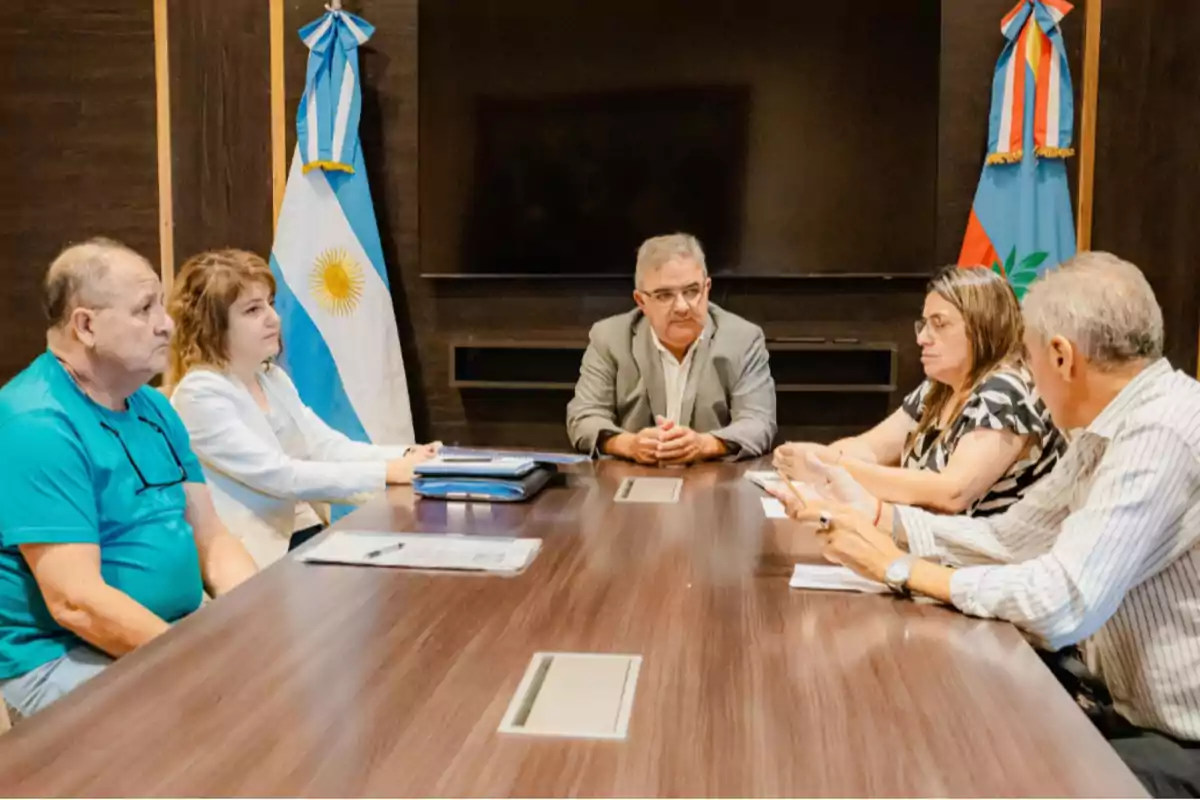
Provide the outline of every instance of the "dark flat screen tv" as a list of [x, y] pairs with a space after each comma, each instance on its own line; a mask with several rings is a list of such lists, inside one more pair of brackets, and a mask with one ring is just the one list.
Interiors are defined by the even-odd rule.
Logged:
[[934, 266], [940, 16], [937, 0], [858, 0], [854, 3], [807, 3], [796, 0], [571, 0], [421, 0], [419, 24], [419, 202], [421, 271], [433, 275], [631, 275], [637, 247], [648, 236], [684, 230], [700, 237], [714, 275], [925, 274]]

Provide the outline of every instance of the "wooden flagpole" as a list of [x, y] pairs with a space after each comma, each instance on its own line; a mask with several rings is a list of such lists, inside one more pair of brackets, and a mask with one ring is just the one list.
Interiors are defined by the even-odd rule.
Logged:
[[1084, 251], [1091, 249], [1093, 214], [1094, 174], [1099, 72], [1099, 65], [1102, 7], [1102, 0], [1086, 0], [1083, 76], [1083, 87], [1081, 113], [1078, 188], [1077, 250]]
[[272, 180], [273, 213], [272, 218], [273, 227], [277, 224], [286, 185], [286, 131], [285, 108], [286, 103], [284, 59], [284, 13], [283, 0], [270, 0], [269, 12], [271, 133]]
[[172, 145], [171, 140], [170, 83], [168, 40], [168, 0], [153, 0], [153, 17], [156, 99], [156, 125], [161, 279], [165, 293], [169, 294], [174, 275]]

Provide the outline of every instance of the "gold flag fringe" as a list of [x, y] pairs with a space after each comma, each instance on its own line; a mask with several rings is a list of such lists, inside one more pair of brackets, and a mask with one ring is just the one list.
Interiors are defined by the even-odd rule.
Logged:
[[986, 159], [987, 165], [1010, 164], [1019, 163], [1023, 157], [1023, 151], [1018, 150], [1010, 152], [998, 152], [989, 154]]
[[[986, 165], [999, 165], [1020, 163], [1023, 158], [1023, 151], [1014, 151], [1010, 152], [998, 152], [989, 154], [986, 159]], [[1040, 158], [1063, 159], [1074, 156], [1076, 151], [1072, 148], [1062, 148], [1041, 146], [1034, 149], [1035, 155]]]
[[1063, 148], [1042, 146], [1035, 149], [1035, 153], [1038, 157], [1045, 158], [1049, 158], [1064, 159], [1075, 155], [1075, 150], [1072, 148]]
[[355, 172], [352, 166], [340, 162], [325, 160], [319, 160], [310, 162], [302, 167], [302, 173], [306, 174], [315, 169], [320, 169], [328, 171], [336, 171], [345, 172], [351, 174]]

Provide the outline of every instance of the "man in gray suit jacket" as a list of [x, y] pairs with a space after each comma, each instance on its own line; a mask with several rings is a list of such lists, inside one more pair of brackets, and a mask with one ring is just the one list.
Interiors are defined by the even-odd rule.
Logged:
[[595, 455], [606, 454], [652, 465], [676, 465], [726, 457], [754, 457], [770, 451], [776, 431], [776, 398], [762, 329], [708, 302], [711, 285], [700, 243], [691, 235], [677, 234], [649, 239], [639, 248], [635, 280], [637, 309], [597, 322], [592, 329], [572, 401], [567, 405], [567, 431], [575, 449]]

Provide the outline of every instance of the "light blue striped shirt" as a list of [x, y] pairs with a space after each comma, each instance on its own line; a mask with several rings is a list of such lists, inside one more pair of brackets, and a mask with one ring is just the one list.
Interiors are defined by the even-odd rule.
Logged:
[[1105, 680], [1118, 710], [1136, 724], [1200, 742], [1200, 383], [1159, 359], [1139, 373], [1084, 431], [1078, 431], [1056, 468], [1004, 514], [987, 518], [945, 517], [907, 507], [897, 509], [898, 530], [912, 553], [959, 567], [951, 582], [952, 603], [967, 614], [1009, 620], [1052, 650], [1080, 642], [1089, 667]]

